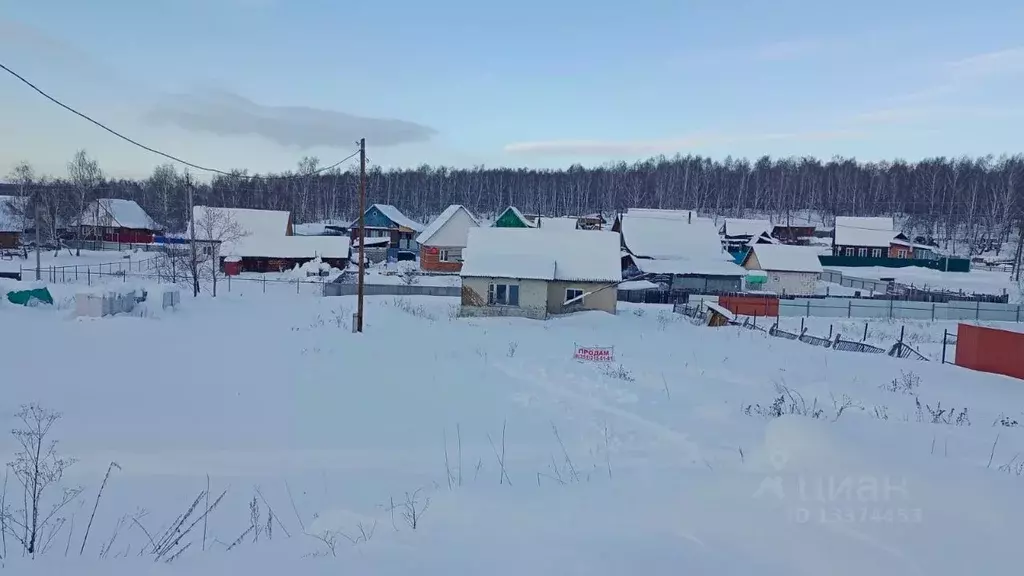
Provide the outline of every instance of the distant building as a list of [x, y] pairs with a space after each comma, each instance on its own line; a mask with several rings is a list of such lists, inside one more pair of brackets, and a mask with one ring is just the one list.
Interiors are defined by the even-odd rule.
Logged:
[[0, 196], [0, 249], [13, 249], [19, 247], [21, 243], [21, 236], [27, 223], [21, 212], [21, 207], [24, 206], [24, 198], [16, 196]]
[[617, 306], [617, 285], [621, 279], [618, 235], [609, 232], [568, 230], [550, 230], [523, 228], [480, 227], [470, 229], [461, 274], [463, 283], [460, 314], [467, 316], [518, 316], [540, 319], [553, 315], [586, 310], [598, 310], [614, 314]]
[[775, 244], [759, 244], [751, 247], [741, 265], [748, 270], [759, 270], [765, 272], [766, 280], [759, 289], [784, 295], [812, 295], [816, 293], [823, 270], [817, 249], [810, 247]]
[[[425, 229], [424, 225], [411, 219], [394, 206], [386, 204], [373, 204], [363, 213], [365, 238], [388, 238], [390, 251], [396, 255], [399, 250], [417, 250], [415, 238]], [[349, 234], [353, 239], [358, 238], [359, 220], [355, 219], [348, 227]]]
[[77, 222], [81, 238], [86, 241], [122, 244], [152, 244], [156, 236], [164, 230], [163, 226], [152, 219], [135, 201], [123, 199], [105, 199], [93, 200], [88, 204]]
[[767, 220], [729, 218], [724, 221], [719, 231], [722, 238], [723, 245], [728, 252], [733, 253], [746, 251], [751, 239], [765, 235], [769, 235], [773, 228], [771, 223]]
[[536, 227], [534, 221], [526, 216], [514, 206], [509, 206], [495, 220], [493, 227], [504, 228], [532, 228]]
[[463, 251], [467, 245], [469, 230], [480, 226], [479, 221], [463, 205], [451, 205], [428, 225], [416, 238], [416, 242], [420, 245], [419, 256], [420, 268], [425, 271], [457, 273], [462, 269]]

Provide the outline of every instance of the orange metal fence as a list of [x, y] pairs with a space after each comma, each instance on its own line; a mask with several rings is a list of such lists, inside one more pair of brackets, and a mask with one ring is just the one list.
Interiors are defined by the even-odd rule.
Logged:
[[766, 316], [777, 317], [779, 313], [779, 299], [775, 297], [743, 296], [720, 296], [717, 303], [734, 314], [748, 316]]
[[1006, 375], [1024, 379], [1024, 333], [1020, 333], [959, 323], [957, 333], [955, 363], [960, 366], [975, 370]]

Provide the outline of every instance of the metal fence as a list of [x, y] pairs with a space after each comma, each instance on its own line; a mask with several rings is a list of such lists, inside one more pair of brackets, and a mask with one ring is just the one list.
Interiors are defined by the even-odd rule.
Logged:
[[[364, 284], [364, 295], [369, 296], [423, 296], [456, 297], [461, 296], [461, 286], [435, 286], [392, 284]], [[353, 296], [357, 294], [358, 286], [354, 284], [333, 282], [324, 284], [324, 296]]]
[[890, 288], [890, 283], [874, 279], [855, 277], [846, 275], [836, 270], [825, 269], [822, 274], [821, 279], [826, 282], [836, 283], [842, 286], [863, 290], [871, 293], [886, 294]]
[[[85, 282], [91, 285], [93, 278], [114, 276], [145, 275], [150, 273], [157, 268], [157, 257], [152, 257], [140, 260], [126, 259], [116, 262], [59, 266], [47, 266], [39, 268], [39, 276], [41, 281], [52, 283], [72, 283]], [[34, 280], [36, 276], [36, 268], [32, 266], [21, 266], [19, 274], [21, 280]]]
[[974, 301], [924, 302], [897, 300], [886, 300], [843, 298], [796, 298], [798, 299], [779, 299], [779, 317], [814, 317], [939, 320], [963, 321], [961, 320], [1019, 322], [1024, 321], [1024, 306], [1017, 304], [1009, 304]]

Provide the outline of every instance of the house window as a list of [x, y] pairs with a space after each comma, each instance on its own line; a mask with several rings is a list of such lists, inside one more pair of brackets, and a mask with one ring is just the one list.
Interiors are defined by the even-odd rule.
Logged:
[[439, 262], [451, 262], [450, 254], [448, 249], [440, 249], [438, 258]]
[[489, 305], [502, 306], [519, 306], [519, 286], [516, 284], [504, 284], [492, 283], [489, 287], [489, 296], [488, 301]]
[[907, 258], [907, 250], [905, 249], [898, 249], [897, 252], [897, 258], [903, 259]]
[[[567, 288], [565, 292], [565, 298], [563, 302], [568, 302], [575, 299], [583, 296], [584, 292], [583, 290], [574, 288]], [[576, 304], [582, 304], [582, 299], [571, 303]]]
[[850, 257], [854, 256], [855, 250], [855, 249], [851, 247], [847, 247], [845, 250], [845, 255], [849, 257]]
[[872, 249], [872, 257], [875, 258], [881, 258], [882, 256], [882, 249], [880, 248], [876, 248]]
[[857, 253], [858, 257], [867, 257], [868, 253], [868, 249], [866, 248], [858, 248]]

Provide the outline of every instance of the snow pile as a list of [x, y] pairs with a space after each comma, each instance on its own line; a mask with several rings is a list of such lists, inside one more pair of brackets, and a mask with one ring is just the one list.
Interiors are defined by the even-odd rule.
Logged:
[[310, 277], [324, 277], [331, 278], [340, 275], [343, 271], [333, 267], [329, 264], [324, 262], [319, 256], [301, 265], [297, 265], [285, 274], [292, 279], [306, 280]]

